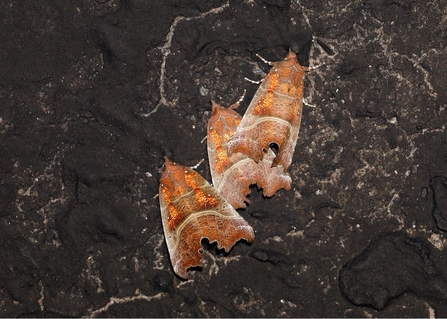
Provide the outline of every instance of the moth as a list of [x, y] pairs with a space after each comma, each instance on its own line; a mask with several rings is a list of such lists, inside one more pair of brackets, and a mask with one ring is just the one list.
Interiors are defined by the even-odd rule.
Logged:
[[279, 189], [284, 188], [290, 190], [292, 181], [289, 175], [283, 172], [281, 167], [272, 167], [272, 163], [276, 155], [269, 147], [266, 154], [257, 164], [253, 159], [242, 153], [233, 153], [230, 157], [227, 153], [227, 143], [233, 135], [241, 122], [242, 118], [235, 110], [240, 104], [236, 103], [227, 108], [212, 101], [212, 114], [208, 122], [207, 137], [207, 145], [210, 168], [213, 184], [216, 189], [235, 209], [247, 207], [245, 202], [249, 202], [247, 196], [250, 192], [249, 185], [257, 184], [258, 188], [262, 188], [264, 196], [272, 197]]
[[217, 242], [217, 248], [229, 252], [236, 242], [243, 239], [250, 243], [254, 240], [254, 232], [252, 228], [220, 194], [199, 174], [190, 168], [174, 163], [165, 157], [164, 170], [160, 178], [159, 197], [163, 228], [172, 266], [176, 274], [180, 277], [185, 279], [189, 278], [185, 270], [192, 267], [203, 266], [201, 251], [202, 247], [201, 240], [207, 238], [210, 243]]
[[227, 151], [230, 156], [239, 152], [245, 154], [257, 162], [270, 155], [269, 150], [273, 145], [277, 150], [277, 154], [273, 161], [271, 166], [281, 166], [284, 173], [291, 164], [300, 126], [302, 110], [304, 77], [309, 68], [300, 65], [294, 52], [290, 50], [284, 61], [271, 62], [272, 68], [261, 84], [251, 102], [239, 126], [227, 145]]

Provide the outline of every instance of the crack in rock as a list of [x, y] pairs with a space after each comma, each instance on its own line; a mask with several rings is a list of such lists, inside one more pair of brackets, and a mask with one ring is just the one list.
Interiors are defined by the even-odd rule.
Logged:
[[434, 205], [432, 214], [436, 222], [438, 228], [443, 231], [447, 231], [447, 178], [443, 176], [436, 176], [430, 180], [430, 186], [433, 191], [433, 199]]
[[112, 306], [116, 304], [121, 304], [131, 302], [138, 300], [144, 300], [149, 301], [161, 299], [169, 295], [166, 293], [159, 293], [155, 295], [151, 296], [147, 296], [137, 291], [137, 293], [135, 296], [118, 298], [116, 297], [111, 297], [108, 303], [104, 306], [98, 309], [92, 311], [83, 317], [84, 318], [95, 317], [102, 313], [106, 311]]
[[172, 102], [168, 101], [165, 90], [165, 79], [167, 58], [171, 53], [170, 49], [171, 47], [176, 28], [179, 22], [184, 21], [190, 21], [200, 19], [205, 17], [211, 14], [216, 14], [222, 11], [230, 6], [229, 1], [221, 6], [212, 9], [197, 16], [189, 17], [180, 16], [176, 17], [171, 25], [165, 41], [164, 45], [157, 47], [161, 52], [163, 57], [162, 62], [160, 68], [160, 82], [159, 86], [160, 100], [153, 110], [147, 113], [140, 115], [144, 117], [149, 116], [157, 111], [160, 105], [168, 106], [172, 106]]

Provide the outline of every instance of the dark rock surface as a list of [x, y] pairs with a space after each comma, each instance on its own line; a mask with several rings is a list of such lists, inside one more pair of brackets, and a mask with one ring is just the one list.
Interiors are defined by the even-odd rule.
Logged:
[[430, 185], [433, 192], [433, 216], [436, 222], [438, 228], [443, 231], [447, 231], [447, 178], [440, 176], [433, 177], [430, 182]]
[[[446, 147], [447, 143], [446, 4], [441, 1], [349, 1], [191, 0], [143, 1], [139, 0], [21, 1], [0, 1], [0, 231], [0, 316], [108, 316], [183, 317], [218, 316], [319, 317], [346, 316], [408, 317], [447, 316], [444, 282], [447, 275], [447, 238], [437, 216], [444, 218], [445, 183], [435, 176], [447, 176]], [[256, 52], [271, 61], [282, 59], [290, 46], [304, 65], [321, 65], [306, 76], [305, 98], [311, 106], [305, 106], [299, 139], [290, 171], [293, 180], [292, 191], [281, 191], [269, 200], [253, 188], [250, 207], [240, 213], [257, 232], [253, 245], [239, 244], [228, 254], [217, 252], [212, 244], [205, 251], [206, 267], [191, 274], [193, 279], [185, 282], [173, 275], [163, 237], [157, 195], [164, 154], [184, 165], [194, 165], [207, 156], [204, 138], [212, 99], [226, 106], [235, 102], [246, 88], [248, 93], [239, 111], [244, 112], [257, 87], [243, 78], [261, 79], [270, 69], [256, 57]], [[359, 255], [375, 237], [385, 241], [366, 255], [380, 262], [363, 271], [353, 266], [350, 277], [342, 285], [349, 299], [339, 289], [339, 273], [344, 265], [358, 265]], [[396, 251], [405, 262], [414, 255], [420, 266], [398, 267], [397, 261], [390, 260], [391, 267], [379, 267]], [[378, 285], [379, 279], [389, 284], [386, 299], [378, 288], [369, 295], [365, 290]], [[207, 161], [197, 169], [206, 179], [211, 180]], [[377, 266], [381, 273], [373, 277], [364, 275]], [[424, 283], [412, 285], [410, 271]], [[389, 232], [399, 232], [397, 239], [387, 238]]]
[[429, 246], [425, 240], [413, 239], [402, 233], [384, 234], [372, 241], [368, 248], [357, 257], [342, 268], [340, 272], [340, 285], [342, 293], [352, 302], [357, 305], [369, 305], [378, 310], [383, 310], [389, 301], [405, 293], [409, 292], [429, 300], [446, 301], [447, 291], [446, 283], [439, 271], [430, 258]]

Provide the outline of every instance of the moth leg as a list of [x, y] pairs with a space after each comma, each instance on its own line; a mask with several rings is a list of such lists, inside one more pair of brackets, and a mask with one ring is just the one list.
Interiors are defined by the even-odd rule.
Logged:
[[307, 106], [315, 108], [317, 106], [315, 104], [311, 104], [308, 102], [306, 101], [308, 100], [303, 99], [303, 104]]
[[309, 65], [308, 70], [311, 71], [315, 70], [325, 65], [325, 63], [321, 64], [319, 64], [314, 66], [310, 66]]

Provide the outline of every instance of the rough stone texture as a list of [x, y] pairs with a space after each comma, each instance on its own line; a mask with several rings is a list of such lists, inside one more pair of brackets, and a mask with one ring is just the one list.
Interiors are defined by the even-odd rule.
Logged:
[[[376, 237], [393, 231], [408, 235], [408, 242], [426, 243], [422, 245], [439, 278], [447, 278], [446, 237], [432, 216], [434, 192], [446, 190], [441, 184], [429, 184], [434, 176], [447, 176], [446, 143], [447, 93], [446, 89], [447, 5], [441, 1], [387, 1], [241, 0], [143, 1], [139, 0], [23, 1], [0, 1], [0, 247], [0, 316], [139, 316], [152, 317], [221, 316], [318, 317], [341, 316], [414, 317], [447, 316], [446, 299], [415, 289], [396, 298], [381, 311], [353, 304], [340, 292], [339, 270], [362, 251]], [[242, 214], [257, 232], [253, 245], [237, 244], [228, 255], [216, 251], [213, 245], [204, 250], [207, 264], [186, 283], [173, 275], [162, 233], [157, 194], [164, 154], [184, 165], [194, 165], [206, 156], [206, 145], [199, 142], [204, 138], [212, 100], [230, 106], [247, 88], [247, 95], [239, 111], [244, 112], [257, 87], [243, 78], [261, 79], [269, 68], [254, 55], [258, 53], [270, 61], [283, 58], [290, 47], [297, 52], [302, 65], [321, 65], [306, 77], [305, 97], [310, 106], [305, 106], [300, 134], [290, 171], [293, 181], [292, 190], [266, 200], [253, 188], [250, 205]], [[392, 278], [396, 287], [405, 284], [405, 270], [383, 268], [381, 278]], [[375, 281], [362, 283], [352, 280], [346, 288], [374, 286]], [[210, 181], [207, 161], [197, 170]], [[396, 250], [395, 245], [381, 245], [384, 255]], [[406, 251], [416, 251], [415, 245], [401, 243]], [[366, 291], [359, 290], [351, 300], [358, 300]]]
[[369, 247], [357, 257], [342, 268], [340, 272], [340, 286], [343, 294], [356, 305], [369, 305], [378, 310], [383, 310], [389, 301], [407, 292], [413, 293], [420, 297], [443, 302], [447, 296], [447, 290], [446, 283], [429, 256], [429, 247], [426, 241], [409, 238], [406, 234], [396, 233], [383, 235], [372, 241]]
[[432, 178], [430, 182], [431, 187], [433, 192], [433, 216], [436, 222], [438, 228], [443, 231], [447, 231], [447, 178], [441, 176], [437, 176]]

